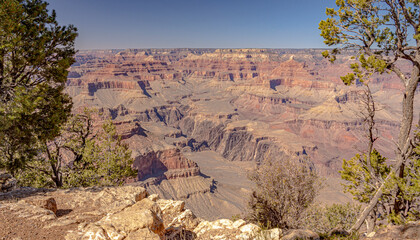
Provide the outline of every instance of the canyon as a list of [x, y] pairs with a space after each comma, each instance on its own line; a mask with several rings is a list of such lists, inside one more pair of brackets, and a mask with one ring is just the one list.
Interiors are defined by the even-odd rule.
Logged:
[[[334, 64], [323, 58], [320, 49], [129, 49], [124, 50], [80, 50], [76, 57], [77, 62], [71, 67], [68, 77], [66, 91], [73, 99], [75, 110], [85, 107], [98, 108], [102, 119], [112, 118], [125, 142], [129, 144], [138, 174], [134, 184], [146, 188], [148, 192], [158, 194], [163, 198], [181, 200], [198, 216], [207, 219], [227, 218], [246, 212], [247, 202], [253, 186], [247, 177], [248, 173], [267, 159], [280, 160], [285, 157], [310, 158], [315, 169], [325, 178], [325, 186], [318, 200], [324, 203], [349, 202], [352, 198], [342, 192], [338, 172], [344, 158], [348, 159], [358, 153], [366, 150], [365, 131], [362, 100], [364, 88], [360, 83], [346, 87], [339, 78], [350, 71], [349, 64], [354, 61], [349, 53], [339, 56]], [[383, 74], [372, 77], [370, 86], [377, 105], [376, 122], [378, 138], [375, 147], [389, 159], [393, 158], [401, 114], [402, 84], [396, 76]], [[420, 101], [417, 97], [414, 105], [416, 114], [420, 109]]]

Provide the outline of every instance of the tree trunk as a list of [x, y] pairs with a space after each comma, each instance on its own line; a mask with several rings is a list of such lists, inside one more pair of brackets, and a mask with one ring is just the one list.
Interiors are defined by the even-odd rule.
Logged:
[[350, 230], [351, 232], [359, 230], [364, 221], [377, 204], [383, 193], [384, 188], [386, 183], [391, 177], [392, 173], [399, 174], [403, 165], [404, 165], [409, 156], [408, 152], [410, 145], [410, 135], [413, 119], [413, 110], [414, 98], [416, 89], [419, 82], [419, 66], [418, 64], [413, 67], [411, 78], [406, 85], [402, 104], [403, 110], [402, 115], [403, 113], [400, 129], [398, 141], [397, 151], [396, 162], [391, 171], [379, 188], [369, 203], [362, 212], [360, 216]]

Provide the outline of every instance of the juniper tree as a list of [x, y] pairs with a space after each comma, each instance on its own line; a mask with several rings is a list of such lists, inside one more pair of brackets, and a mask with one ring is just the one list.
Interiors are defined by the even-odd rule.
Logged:
[[72, 115], [67, 122], [62, 128], [61, 135], [50, 141], [41, 143], [42, 153], [37, 156], [36, 160], [30, 162], [23, 169], [19, 170], [17, 175], [19, 182], [23, 185], [38, 187], [55, 187], [59, 188], [120, 185], [124, 183], [125, 179], [136, 176], [136, 171], [132, 169], [133, 159], [127, 144], [123, 143], [120, 135], [117, 134], [116, 128], [111, 120], [107, 120], [99, 127], [93, 127], [93, 110], [85, 109], [84, 113], [76, 114]]
[[68, 71], [67, 70], [74, 61], [74, 42], [77, 35], [75, 26], [60, 26], [56, 20], [56, 13], [48, 11], [46, 2], [39, 0], [0, 0], [0, 168], [5, 168], [13, 174], [39, 153], [39, 142], [52, 139], [59, 134], [60, 127], [66, 120], [71, 110], [71, 100], [69, 96], [63, 93]]
[[[327, 8], [326, 13], [328, 18], [320, 22], [319, 27], [321, 31], [321, 36], [325, 39], [324, 43], [335, 48], [322, 54], [333, 62], [337, 54], [344, 50], [354, 50], [354, 58], [359, 61], [350, 65], [354, 72], [342, 77], [343, 82], [348, 85], [354, 83], [361, 71], [366, 70], [379, 74], [392, 73], [400, 79], [404, 87], [402, 95], [402, 117], [396, 149], [395, 163], [388, 174], [372, 196], [367, 206], [363, 211], [360, 217], [351, 230], [359, 229], [364, 220], [375, 207], [382, 196], [388, 182], [394, 177], [404, 178], [405, 166], [410, 165], [413, 154], [413, 142], [410, 136], [413, 119], [413, 106], [416, 89], [419, 82], [420, 72], [420, 0], [336, 0], [337, 9]], [[393, 211], [397, 214], [402, 211], [400, 199], [395, 197], [401, 189], [396, 189], [394, 195]], [[397, 65], [401, 61], [411, 62], [411, 68], [409, 72], [405, 72]]]

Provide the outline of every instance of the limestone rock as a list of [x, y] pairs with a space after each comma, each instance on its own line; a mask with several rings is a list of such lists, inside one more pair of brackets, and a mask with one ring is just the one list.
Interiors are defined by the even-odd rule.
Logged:
[[164, 224], [167, 225], [171, 223], [173, 219], [179, 215], [180, 213], [184, 211], [185, 203], [184, 201], [177, 201], [160, 199], [156, 201], [157, 205], [160, 207], [161, 211], [162, 211]]
[[239, 228], [247, 224], [246, 223], [243, 219], [239, 219], [237, 220], [233, 223], [233, 227], [235, 228]]
[[114, 240], [131, 239], [160, 239], [164, 234], [164, 226], [161, 217], [161, 211], [158, 205], [154, 202], [147, 198], [143, 198], [143, 199], [130, 206], [127, 207], [117, 212], [109, 213], [97, 222], [89, 224], [80, 224], [78, 232], [71, 232], [66, 236], [66, 240], [72, 240], [79, 239], [83, 235], [82, 239], [110, 239]]
[[57, 212], [57, 204], [55, 200], [56, 199], [49, 197], [51, 198], [32, 198], [34, 199], [22, 200], [25, 202], [29, 204], [43, 208], [52, 211], [55, 215]]
[[81, 240], [107, 240], [109, 239], [107, 235], [107, 234], [104, 229], [98, 226], [91, 226], [86, 233], [82, 236]]
[[101, 221], [105, 223], [109, 223], [113, 225], [117, 230], [126, 232], [127, 233], [131, 233], [143, 228], [148, 228], [155, 233], [159, 235], [163, 235], [164, 226], [161, 217], [161, 213], [160, 209], [157, 204], [146, 198], [125, 209], [120, 212], [104, 217]]
[[282, 230], [278, 228], [274, 228], [274, 229], [267, 230], [263, 230], [257, 234], [256, 240], [279, 240], [281, 238], [282, 234]]
[[23, 201], [20, 201], [16, 203], [11, 203], [1, 204], [0, 208], [7, 208], [12, 211], [14, 215], [18, 216], [19, 218], [23, 218], [27, 220], [33, 220], [37, 221], [46, 222], [51, 221], [56, 219], [56, 216], [53, 211], [44, 208], [39, 206], [35, 206], [31, 204], [29, 204]]
[[159, 195], [157, 194], [153, 194], [149, 196], [148, 195], [148, 199], [152, 200], [151, 201], [155, 202], [160, 199]]
[[228, 219], [221, 219], [211, 222], [207, 221], [203, 221], [194, 229], [194, 233], [197, 235], [197, 239], [239, 239], [243, 240], [248, 239], [256, 239], [259, 234], [260, 234], [261, 230], [257, 225], [253, 224], [247, 224], [243, 225], [243, 220], [235, 223]]
[[[41, 195], [31, 194], [23, 200], [17, 202], [1, 203], [0, 210], [5, 209], [20, 218], [30, 221], [43, 222], [38, 227], [43, 231], [54, 231], [61, 228], [70, 229], [60, 237], [69, 240], [91, 240], [158, 239], [183, 239], [187, 240], [194, 239], [202, 240], [213, 239], [233, 239], [248, 240], [255, 239], [259, 240], [278, 239], [282, 230], [276, 229], [262, 231], [257, 225], [248, 223], [241, 219], [234, 222], [228, 219], [221, 219], [213, 221], [204, 221], [196, 217], [192, 211], [185, 208], [185, 202], [180, 201], [160, 199], [156, 194], [148, 196], [144, 188], [132, 186], [124, 186], [113, 188], [91, 188], [48, 191], [40, 191]], [[63, 210], [71, 210], [58, 218], [53, 212], [57, 212], [56, 201], [63, 205]], [[66, 209], [70, 206], [75, 209]], [[78, 223], [78, 229], [74, 228]]]
[[251, 223], [252, 224], [247, 224], [241, 227], [240, 228], [241, 232], [248, 233], [248, 234], [252, 234], [257, 232], [261, 230], [261, 228], [256, 225]]
[[179, 227], [181, 227], [180, 226], [186, 229], [186, 230], [193, 231], [197, 226], [200, 222], [200, 221], [194, 214], [191, 210], [187, 209], [181, 213], [171, 221], [172, 222], [168, 224], [168, 227], [174, 227], [172, 226]]
[[161, 238], [157, 234], [146, 228], [142, 228], [144, 229], [140, 229], [134, 232], [132, 232], [125, 238], [123, 239], [128, 240], [140, 240], [138, 239], [147, 240], [161, 240]]
[[145, 188], [139, 186], [127, 185], [126, 186], [116, 187], [100, 187], [84, 188], [68, 190], [60, 190], [59, 193], [61, 195], [65, 195], [72, 194], [72, 202], [69, 202], [71, 208], [88, 207], [95, 208], [99, 214], [104, 213], [110, 213], [117, 212], [131, 205], [147, 196], [147, 192]]

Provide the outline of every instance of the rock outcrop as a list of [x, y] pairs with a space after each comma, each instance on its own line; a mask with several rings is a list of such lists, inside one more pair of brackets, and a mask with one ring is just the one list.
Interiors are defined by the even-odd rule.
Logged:
[[144, 180], [150, 177], [163, 177], [166, 179], [172, 179], [176, 178], [185, 177], [197, 176], [200, 174], [200, 170], [197, 164], [183, 156], [179, 149], [174, 148], [174, 149], [163, 150], [157, 151], [151, 151], [144, 155], [136, 157], [133, 166], [139, 171], [137, 176], [138, 180]]
[[[253, 223], [247, 223], [242, 219], [233, 221], [226, 219], [220, 219], [212, 222], [197, 218], [191, 210], [185, 208], [185, 203], [181, 201], [161, 199], [155, 194], [149, 195], [144, 188], [133, 186], [93, 188], [48, 191], [41, 189], [21, 189], [2, 195], [3, 201], [0, 206], [0, 217], [4, 214], [8, 215], [7, 221], [0, 223], [0, 235], [6, 239], [17, 238], [24, 238], [32, 233], [30, 239], [64, 239], [69, 240], [102, 239], [106, 240], [119, 239], [203, 239], [280, 239], [282, 233], [281, 229], [263, 230]], [[17, 222], [23, 230], [5, 228], [8, 221]], [[51, 203], [57, 201], [54, 211], [46, 209], [48, 207], [44, 203]], [[17, 202], [14, 200], [23, 198]], [[37, 224], [32, 223], [37, 220]]]

